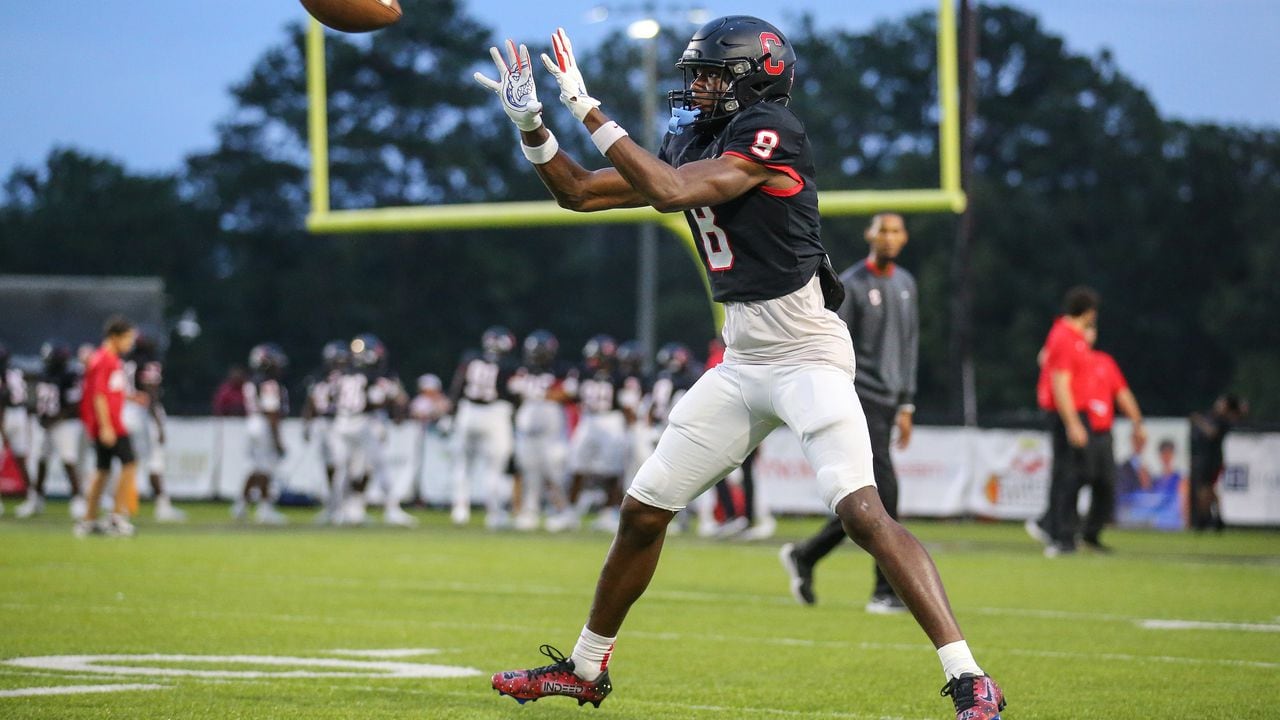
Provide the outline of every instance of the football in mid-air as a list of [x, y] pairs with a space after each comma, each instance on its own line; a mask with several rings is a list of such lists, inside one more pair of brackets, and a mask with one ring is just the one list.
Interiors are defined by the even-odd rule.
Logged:
[[398, 0], [301, 0], [302, 5], [319, 22], [332, 29], [350, 33], [368, 32], [386, 27], [399, 21], [402, 16], [402, 10]]

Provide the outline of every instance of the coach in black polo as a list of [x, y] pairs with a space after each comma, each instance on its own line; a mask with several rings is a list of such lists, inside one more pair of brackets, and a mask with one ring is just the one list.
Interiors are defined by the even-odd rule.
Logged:
[[[894, 262], [909, 239], [902, 216], [892, 213], [874, 215], [864, 235], [871, 249], [869, 257], [845, 271], [841, 276], [847, 295], [838, 312], [848, 325], [854, 346], [856, 364], [855, 387], [867, 420], [873, 455], [873, 470], [880, 497], [891, 518], [898, 518], [898, 482], [890, 455], [891, 436], [896, 425], [899, 432], [898, 446], [905, 449], [911, 437], [918, 354], [919, 325], [917, 288], [913, 276]], [[791, 588], [798, 602], [811, 605], [817, 601], [811, 584], [814, 565], [847, 538], [839, 520], [833, 517], [816, 535], [801, 543], [784, 545], [779, 556], [791, 577]], [[905, 612], [906, 608], [877, 565], [875, 569], [875, 587], [866, 611], [881, 614]]]

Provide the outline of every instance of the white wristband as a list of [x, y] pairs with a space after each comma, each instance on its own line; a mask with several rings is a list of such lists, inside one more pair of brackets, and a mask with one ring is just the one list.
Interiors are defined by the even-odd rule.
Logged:
[[628, 132], [619, 126], [617, 122], [610, 121], [600, 126], [590, 137], [601, 154], [605, 156], [612, 145], [622, 138], [628, 136]]
[[533, 164], [538, 165], [545, 164], [551, 161], [559, 150], [558, 141], [548, 128], [548, 139], [543, 144], [536, 147], [531, 147], [521, 142], [521, 148], [527, 160]]

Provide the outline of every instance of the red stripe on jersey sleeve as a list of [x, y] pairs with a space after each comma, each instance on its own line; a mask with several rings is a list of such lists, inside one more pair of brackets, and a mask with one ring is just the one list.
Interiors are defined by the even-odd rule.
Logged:
[[757, 159], [735, 151], [724, 152], [722, 156], [732, 156], [744, 159], [761, 165], [774, 171], [783, 173], [798, 183], [789, 189], [777, 189], [761, 185], [760, 190], [767, 194], [778, 197], [791, 197], [802, 191], [804, 187], [804, 182], [800, 175], [790, 166], [761, 163]]

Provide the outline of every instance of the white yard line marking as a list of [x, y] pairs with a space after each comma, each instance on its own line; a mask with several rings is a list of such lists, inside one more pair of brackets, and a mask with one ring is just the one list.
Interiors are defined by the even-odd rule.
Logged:
[[1168, 630], [1221, 630], [1255, 632], [1280, 632], [1280, 624], [1239, 623], [1178, 620], [1146, 619], [1138, 622], [1139, 626], [1145, 629]]
[[333, 649], [322, 652], [332, 654], [358, 657], [379, 658], [390, 659], [440, 654], [442, 650], [429, 648], [406, 648], [402, 649]]
[[146, 691], [163, 689], [167, 686], [156, 684], [104, 684], [97, 685], [37, 687], [0, 690], [0, 698], [9, 697], [26, 697], [123, 692], [128, 691]]
[[[400, 662], [250, 655], [141, 654], [137, 655], [70, 655], [16, 658], [3, 661], [8, 665], [32, 669], [95, 673], [103, 675], [225, 678], [374, 678], [383, 679], [476, 677], [484, 674], [475, 668]], [[110, 662], [143, 663], [219, 663], [286, 667], [291, 669], [277, 671], [196, 669], [134, 665], [111, 665]], [[304, 670], [296, 668], [318, 668], [326, 671]]]

